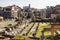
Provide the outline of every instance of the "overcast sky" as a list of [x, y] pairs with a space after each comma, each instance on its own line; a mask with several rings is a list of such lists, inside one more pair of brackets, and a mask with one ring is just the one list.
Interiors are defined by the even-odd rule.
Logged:
[[13, 5], [13, 4], [17, 5], [21, 7], [26, 6], [28, 6], [28, 4], [31, 4], [31, 7], [36, 8], [40, 8], [38, 9], [43, 8], [45, 8], [47, 6], [54, 6], [58, 4], [60, 4], [60, 0], [0, 0], [0, 6], [6, 6]]

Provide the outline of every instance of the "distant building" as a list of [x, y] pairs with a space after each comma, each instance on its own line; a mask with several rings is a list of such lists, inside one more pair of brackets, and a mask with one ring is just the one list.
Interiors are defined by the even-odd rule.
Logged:
[[4, 7], [3, 10], [3, 17], [7, 19], [7, 18], [11, 18], [11, 6], [7, 6], [9, 7]]
[[2, 16], [3, 12], [3, 7], [0, 7], [0, 16]]
[[55, 17], [58, 15], [54, 14], [51, 14], [51, 19], [57, 18]]
[[51, 13], [51, 17], [52, 19], [58, 17], [56, 16], [60, 15], [60, 5], [56, 5], [54, 8], [54, 10], [52, 14]]
[[[18, 18], [18, 15], [20, 15], [21, 9], [21, 8], [15, 5], [10, 6], [4, 7], [3, 6], [3, 11], [2, 16], [7, 19], [8, 17], [8, 19], [13, 18]], [[1, 13], [0, 12], [0, 14], [1, 14]]]
[[28, 13], [28, 14], [27, 18], [31, 18], [32, 14], [32, 10], [30, 6], [30, 3], [29, 6], [24, 6], [23, 9], [24, 11]]
[[24, 5], [23, 10], [27, 12], [31, 12], [32, 10], [30, 6], [30, 3], [29, 6], [25, 6]]
[[48, 5], [47, 7], [46, 14], [46, 18], [50, 18], [51, 16], [51, 9]]
[[60, 14], [60, 5], [56, 5], [55, 7], [56, 9], [56, 13], [59, 14]]
[[46, 14], [46, 18], [50, 18], [52, 13], [52, 9], [51, 6], [47, 6]]
[[24, 11], [28, 11], [29, 10], [29, 6], [24, 6], [23, 9]]
[[23, 10], [29, 10], [30, 7], [28, 6], [23, 6]]
[[21, 8], [15, 5], [13, 5], [11, 11], [12, 17], [14, 18], [18, 18], [18, 16], [21, 12], [20, 13], [21, 9]]
[[28, 17], [39, 18], [52, 18], [52, 19], [56, 17], [58, 17], [56, 16], [60, 14], [60, 5], [56, 5], [55, 7], [53, 6], [47, 6], [47, 8], [45, 9], [41, 9], [31, 8], [29, 3], [29, 6], [24, 6], [22, 10], [19, 6], [14, 5], [5, 7], [0, 7], [0, 16], [2, 16], [7, 19], [12, 18], [18, 18], [19, 17], [23, 18], [26, 17], [24, 18]]
[[46, 18], [46, 9], [40, 9], [32, 8], [33, 16], [37, 19], [41, 19], [42, 17], [42, 19]]
[[41, 18], [46, 18], [46, 9], [41, 9], [40, 15], [41, 13], [40, 17], [41, 15]]

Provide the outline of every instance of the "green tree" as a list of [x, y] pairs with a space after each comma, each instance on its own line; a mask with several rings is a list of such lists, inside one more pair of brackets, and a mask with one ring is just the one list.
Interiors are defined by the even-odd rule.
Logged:
[[60, 15], [58, 15], [56, 19], [58, 23], [59, 22], [60, 24]]

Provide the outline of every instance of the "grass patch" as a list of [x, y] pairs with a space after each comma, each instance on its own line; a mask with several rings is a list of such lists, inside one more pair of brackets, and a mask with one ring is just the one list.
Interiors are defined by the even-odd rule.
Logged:
[[[36, 37], [40, 38], [41, 36], [41, 32], [43, 29], [44, 28], [51, 28], [51, 25], [50, 24], [42, 23], [44, 24], [40, 23], [39, 22], [38, 30], [36, 36]], [[51, 35], [51, 32], [47, 31], [45, 33], [44, 31], [44, 36], [48, 36]]]
[[3, 26], [8, 26], [10, 24], [14, 25], [18, 23], [17, 22], [9, 21], [2, 21], [1, 23], [0, 21], [0, 25]]

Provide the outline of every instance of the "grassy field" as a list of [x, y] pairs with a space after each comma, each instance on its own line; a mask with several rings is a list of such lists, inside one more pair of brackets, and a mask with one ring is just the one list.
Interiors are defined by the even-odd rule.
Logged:
[[[26, 32], [32, 27], [32, 29], [30, 31], [27, 36], [30, 37], [32, 37], [33, 34], [36, 28], [36, 26], [34, 29], [34, 26], [38, 25], [38, 28], [36, 33], [36, 37], [40, 38], [41, 36], [41, 32], [43, 29], [44, 28], [51, 28], [51, 25], [50, 24], [42, 23], [44, 24], [40, 23], [39, 22], [39, 26], [38, 23], [34, 23], [36, 24], [33, 23], [30, 24], [30, 25], [23, 30], [21, 34], [27, 33]], [[46, 31], [45, 33], [44, 31], [44, 36], [52, 35], [51, 34], [51, 32], [50, 31]], [[34, 24], [33, 28], [32, 26]]]
[[33, 27], [28, 34], [29, 37], [33, 37], [32, 36], [35, 32], [36, 28], [38, 25], [38, 23], [35, 23]]
[[[36, 37], [40, 38], [42, 33], [40, 32], [44, 29], [42, 28], [51, 28], [51, 25], [45, 23], [41, 24], [43, 23], [39, 23], [38, 30], [36, 34]], [[48, 31], [46, 31], [45, 33], [44, 31], [44, 36], [47, 36], [52, 34]]]
[[1, 22], [0, 23], [0, 28], [2, 26], [3, 27], [8, 26], [10, 24], [14, 25], [18, 23], [17, 22], [9, 21], [3, 21]]
[[32, 23], [24, 29], [21, 34], [23, 34], [27, 32], [32, 26], [34, 23]]
[[[27, 33], [28, 30], [31, 28], [31, 30], [29, 32], [26, 37], [32, 37], [34, 32], [35, 31], [36, 27], [34, 27], [34, 26], [38, 25], [38, 28], [35, 37], [40, 38], [42, 34], [41, 32], [44, 28], [51, 28], [51, 25], [50, 24], [46, 24], [46, 23], [34, 23], [34, 22], [31, 23], [24, 29], [21, 34], [24, 34]], [[51, 36], [51, 32], [47, 30], [47, 31], [44, 32], [44, 36], [45, 38]], [[56, 31], [60, 34], [60, 31], [59, 30]], [[54, 33], [54, 37], [56, 35], [56, 33]], [[34, 25], [33, 28], [32, 25]], [[38, 24], [39, 24], [39, 25]], [[32, 27], [32, 28], [31, 27]]]

